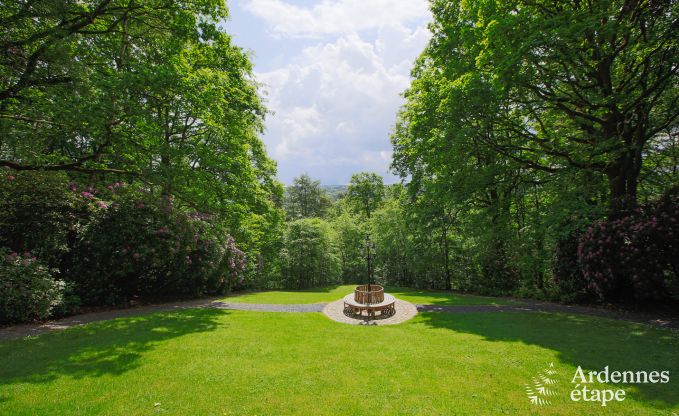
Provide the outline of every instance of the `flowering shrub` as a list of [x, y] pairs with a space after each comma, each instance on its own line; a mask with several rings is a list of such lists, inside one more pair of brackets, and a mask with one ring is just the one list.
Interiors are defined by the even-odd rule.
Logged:
[[49, 317], [53, 310], [62, 304], [65, 285], [64, 281], [53, 279], [51, 272], [45, 264], [39, 261], [30, 253], [19, 254], [3, 248], [0, 252], [0, 323], [26, 322], [38, 319], [45, 319]]
[[221, 292], [238, 286], [242, 281], [246, 263], [245, 254], [237, 248], [232, 237], [225, 235], [202, 215], [185, 213], [173, 207], [170, 199], [141, 198], [139, 192], [132, 192], [118, 199], [113, 203], [100, 204], [95, 202], [99, 209], [91, 223], [83, 230], [76, 248], [76, 258], [67, 275], [77, 283], [78, 293], [86, 303], [99, 303], [116, 304], [126, 302], [136, 297], [164, 297], [191, 296]]
[[68, 189], [69, 181], [65, 174], [53, 172], [29, 172], [9, 173], [0, 171], [0, 245], [22, 253], [29, 250], [52, 267], [60, 267], [75, 237], [79, 222], [87, 215], [79, 198]]
[[672, 191], [656, 202], [640, 208], [630, 215], [619, 219], [595, 223], [587, 229], [582, 236], [578, 248], [578, 260], [584, 277], [588, 283], [588, 288], [598, 294], [601, 299], [612, 301], [649, 301], [666, 299], [677, 295], [676, 288], [679, 271], [679, 192]]
[[225, 271], [228, 276], [228, 282], [230, 282], [233, 287], [237, 287], [243, 284], [244, 280], [243, 274], [246, 267], [246, 260], [247, 258], [244, 252], [237, 248], [233, 237], [229, 235], [226, 240], [225, 253]]
[[[28, 172], [12, 173], [0, 170], [0, 246], [5, 246], [16, 252], [32, 251], [51, 268], [60, 272], [66, 282], [58, 282], [63, 302], [51, 306], [53, 314], [61, 315], [74, 312], [80, 304], [123, 303], [137, 297], [164, 297], [189, 296], [220, 292], [242, 286], [246, 267], [246, 256], [236, 245], [235, 240], [214, 224], [210, 214], [183, 211], [174, 207], [170, 198], [154, 196], [139, 185], [128, 185], [124, 182], [99, 183], [89, 186], [72, 181], [63, 173]], [[50, 273], [46, 270], [35, 268], [35, 274]], [[30, 313], [31, 319], [45, 315]]]

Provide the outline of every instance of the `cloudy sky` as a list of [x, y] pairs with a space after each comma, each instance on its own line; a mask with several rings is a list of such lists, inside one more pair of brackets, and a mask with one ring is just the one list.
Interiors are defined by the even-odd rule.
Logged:
[[257, 79], [263, 85], [268, 108], [275, 113], [267, 117], [267, 129], [264, 138], [269, 153], [278, 163], [279, 179], [288, 185], [294, 177], [305, 172], [327, 184], [347, 184], [352, 172], [373, 171], [384, 175], [389, 183], [396, 179], [387, 173], [391, 155], [389, 136], [402, 100], [399, 95], [409, 84], [409, 74], [413, 61], [422, 50], [429, 37], [426, 25], [430, 18], [426, 0], [229, 0], [231, 19], [225, 23], [226, 30], [234, 36], [235, 43], [251, 51]]

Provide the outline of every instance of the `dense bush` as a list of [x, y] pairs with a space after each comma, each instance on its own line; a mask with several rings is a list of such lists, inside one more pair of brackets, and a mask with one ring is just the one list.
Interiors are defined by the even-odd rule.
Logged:
[[481, 239], [481, 244], [477, 247], [480, 251], [478, 258], [481, 271], [481, 275], [476, 284], [474, 291], [482, 294], [495, 296], [500, 295], [508, 295], [518, 288], [520, 272], [516, 267], [511, 256], [511, 248], [504, 241], [505, 236], [503, 236], [499, 235], [491, 235], [486, 239]]
[[284, 248], [281, 253], [281, 275], [283, 287], [291, 288], [304, 288], [337, 283], [340, 281], [341, 267], [333, 241], [332, 232], [328, 223], [322, 220], [315, 219], [301, 219], [288, 223], [284, 238]]
[[574, 232], [567, 237], [559, 241], [556, 246], [555, 257], [552, 266], [553, 280], [556, 287], [557, 296], [558, 300], [568, 303], [576, 302], [581, 303], [594, 300], [595, 295], [589, 286], [589, 283], [583, 274], [578, 261], [578, 249], [580, 241], [580, 233]]
[[164, 198], [141, 197], [137, 191], [119, 198], [112, 204], [102, 203], [94, 218], [83, 231], [76, 247], [76, 256], [72, 267], [68, 272], [68, 278], [76, 282], [79, 294], [86, 303], [118, 304], [139, 297], [149, 298], [160, 297], [195, 296], [210, 293], [217, 293], [237, 287], [242, 281], [242, 273], [246, 265], [244, 253], [236, 247], [233, 238], [223, 233], [203, 215], [184, 212], [173, 207], [171, 200]]
[[65, 286], [65, 282], [52, 278], [52, 271], [43, 263], [39, 261], [30, 253], [19, 254], [3, 248], [0, 252], [0, 323], [7, 323], [26, 322], [49, 317], [53, 310], [62, 305]]
[[48, 173], [27, 171], [16, 173], [4, 172], [0, 177], [0, 245], [21, 253], [30, 251], [51, 267], [60, 267], [75, 237], [79, 223], [85, 214], [81, 200], [73, 190], [66, 175], [53, 172]]
[[674, 190], [655, 203], [641, 207], [630, 215], [614, 220], [598, 222], [589, 227], [582, 237], [578, 249], [578, 260], [590, 289], [597, 293], [601, 299], [612, 302], [629, 301], [633, 300], [638, 302], [665, 300], [677, 296], [676, 287], [679, 276], [679, 194]]
[[[245, 254], [236, 247], [234, 240], [207, 216], [175, 208], [169, 198], [154, 196], [138, 187], [119, 182], [94, 186], [82, 186], [57, 172], [22, 172], [17, 174], [4, 173], [0, 181], [0, 244], [15, 252], [33, 252], [52, 269], [59, 270], [65, 282], [59, 282], [63, 302], [51, 304], [50, 310], [55, 316], [76, 312], [81, 301], [85, 304], [122, 304], [136, 297], [151, 298], [198, 295], [219, 292], [240, 287], [246, 265]], [[32, 319], [46, 317], [45, 313], [25, 311]], [[36, 285], [49, 281], [35, 278]], [[48, 273], [36, 267], [36, 274]], [[16, 310], [16, 314], [23, 316], [24, 311]]]

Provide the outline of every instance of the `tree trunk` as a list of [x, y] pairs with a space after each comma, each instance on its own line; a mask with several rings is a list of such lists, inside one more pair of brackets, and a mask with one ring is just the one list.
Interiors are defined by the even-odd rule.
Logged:
[[447, 237], [447, 227], [444, 225], [442, 232], [442, 236], [444, 253], [444, 258], [445, 280], [445, 290], [452, 290], [449, 262], [449, 247]]
[[615, 219], [623, 216], [635, 208], [637, 204], [637, 193], [638, 181], [641, 169], [642, 157], [640, 150], [630, 150], [621, 155], [615, 163], [606, 171], [609, 187], [609, 218]]

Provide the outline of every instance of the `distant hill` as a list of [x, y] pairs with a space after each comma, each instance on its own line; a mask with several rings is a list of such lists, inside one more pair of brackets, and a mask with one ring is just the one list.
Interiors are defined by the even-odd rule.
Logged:
[[320, 186], [326, 191], [333, 200], [337, 200], [338, 199], [345, 193], [347, 189], [347, 185], [324, 185]]

